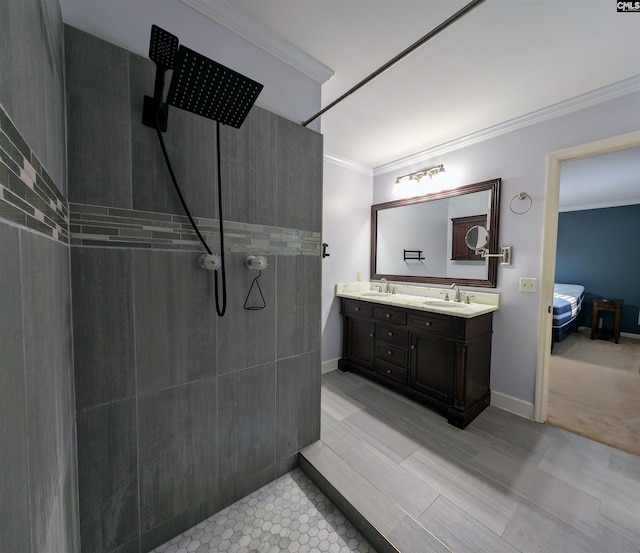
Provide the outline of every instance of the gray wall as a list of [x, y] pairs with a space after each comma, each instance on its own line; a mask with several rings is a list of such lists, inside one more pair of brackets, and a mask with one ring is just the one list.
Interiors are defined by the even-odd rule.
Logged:
[[0, 547], [1, 551], [27, 553], [79, 552], [76, 453], [74, 415], [68, 235], [64, 224], [65, 154], [63, 48], [63, 28], [57, 0], [30, 2], [22, 0], [0, 0], [0, 189], [0, 421]]
[[[69, 172], [69, 197], [72, 221], [71, 251], [81, 539], [83, 551], [113, 552], [147, 551], [294, 467], [298, 449], [319, 438], [320, 364], [320, 238], [322, 215], [322, 138], [318, 134], [254, 106], [242, 129], [221, 128], [224, 220], [243, 223], [250, 236], [228, 242], [228, 313], [221, 319], [215, 315], [212, 274], [196, 266], [202, 248], [192, 243], [186, 224], [183, 244], [170, 232], [152, 231], [134, 223], [141, 217], [167, 218], [167, 225], [184, 216], [163, 161], [155, 132], [141, 125], [142, 97], [153, 92], [154, 64], [71, 27], [66, 27], [66, 52]], [[218, 216], [216, 194], [215, 123], [172, 108], [165, 138], [180, 185], [193, 213], [209, 227]], [[245, 311], [242, 306], [254, 276], [243, 265], [245, 253], [266, 253], [269, 264], [260, 281], [268, 307], [260, 311]], [[95, 206], [110, 209], [99, 240], [81, 224]], [[318, 241], [318, 249], [294, 251], [278, 235], [287, 232]], [[214, 230], [208, 234], [213, 251], [220, 251]]]

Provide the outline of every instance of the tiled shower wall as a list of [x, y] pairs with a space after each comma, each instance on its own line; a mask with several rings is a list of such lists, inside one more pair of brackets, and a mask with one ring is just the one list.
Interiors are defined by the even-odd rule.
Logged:
[[79, 538], [72, 356], [69, 257], [65, 197], [65, 125], [63, 73], [63, 26], [57, 0], [0, 0], [0, 456], [0, 551], [25, 553], [79, 552]]
[[[65, 32], [68, 124], [68, 152], [75, 377], [78, 438], [80, 517], [82, 551], [123, 553], [147, 551], [294, 467], [298, 449], [319, 438], [320, 364], [320, 245], [322, 190], [322, 136], [255, 106], [241, 129], [221, 128], [223, 197], [228, 295], [226, 316], [216, 317], [213, 275], [196, 265], [201, 249], [190, 229], [164, 164], [155, 131], [140, 124], [143, 95], [153, 93], [155, 66], [149, 61], [67, 26]], [[214, 251], [218, 251], [215, 137], [215, 123], [172, 108], [165, 140], [185, 197]], [[243, 267], [246, 253], [267, 254], [268, 264], [259, 281], [267, 306], [262, 310], [244, 310], [243, 304], [256, 273]]]

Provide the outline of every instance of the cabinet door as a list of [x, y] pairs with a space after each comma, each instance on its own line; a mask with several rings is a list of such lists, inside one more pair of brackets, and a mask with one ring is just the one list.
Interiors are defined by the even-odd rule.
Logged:
[[346, 318], [347, 346], [347, 351], [346, 353], [347, 359], [361, 366], [370, 370], [374, 370], [374, 340], [375, 324], [369, 321], [352, 318]]
[[452, 249], [451, 260], [484, 260], [481, 256], [476, 254], [474, 250], [469, 249], [465, 242], [466, 235], [470, 228], [477, 225], [487, 227], [487, 215], [474, 215], [476, 216], [461, 217], [452, 219]]
[[428, 396], [448, 404], [453, 403], [455, 360], [455, 343], [429, 334], [411, 333], [411, 360], [409, 382], [411, 388]]

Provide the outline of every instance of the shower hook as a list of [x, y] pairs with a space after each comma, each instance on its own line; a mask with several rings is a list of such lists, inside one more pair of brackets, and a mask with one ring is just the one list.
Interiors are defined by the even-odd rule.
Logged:
[[[252, 270], [258, 270], [258, 275], [253, 280], [250, 287], [243, 306], [245, 310], [260, 310], [266, 308], [266, 301], [258, 280], [260, 278], [262, 271], [267, 268], [267, 257], [260, 255], [249, 255], [245, 257], [244, 263], [246, 268]], [[254, 286], [256, 286], [260, 296], [261, 304], [248, 306], [249, 299], [252, 293]]]

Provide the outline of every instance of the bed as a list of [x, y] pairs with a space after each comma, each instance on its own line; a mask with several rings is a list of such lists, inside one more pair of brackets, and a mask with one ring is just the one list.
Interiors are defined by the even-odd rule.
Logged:
[[560, 342], [569, 334], [577, 330], [579, 326], [584, 320], [584, 315], [582, 312], [582, 304], [584, 296], [584, 286], [575, 284], [559, 284], [554, 284], [553, 305], [553, 315], [552, 330], [553, 342]]

